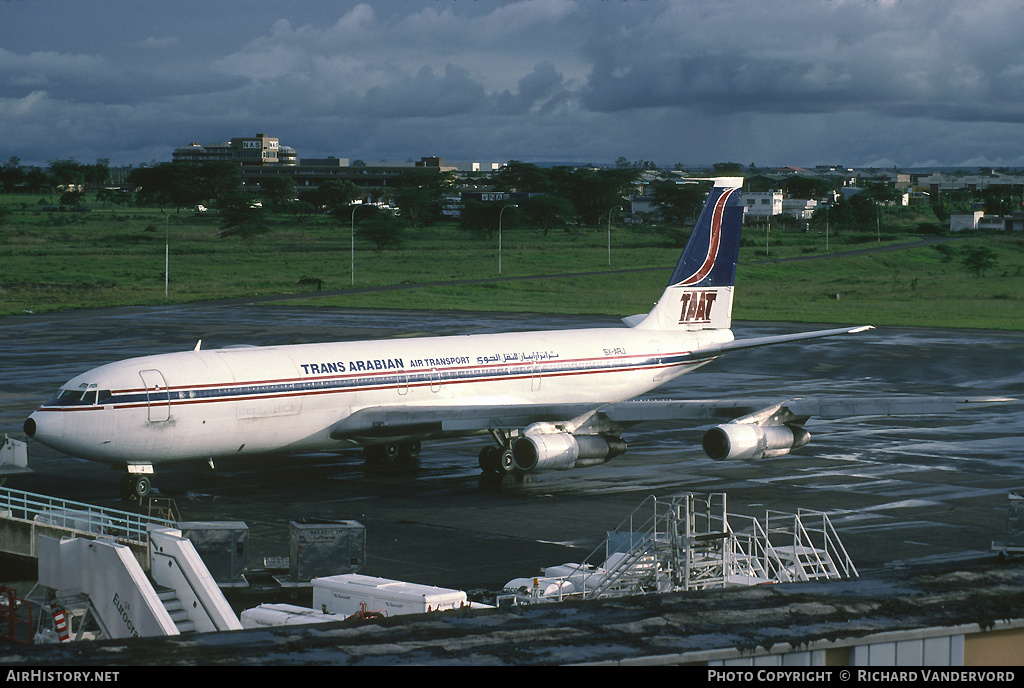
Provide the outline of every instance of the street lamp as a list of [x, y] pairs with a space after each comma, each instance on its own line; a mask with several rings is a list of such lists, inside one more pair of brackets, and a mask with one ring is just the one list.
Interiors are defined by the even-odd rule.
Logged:
[[169, 221], [171, 214], [168, 212], [166, 221], [165, 240], [165, 300], [168, 300], [169, 260]]
[[502, 236], [501, 231], [503, 211], [509, 208], [518, 208], [518, 205], [514, 204], [503, 206], [499, 212], [498, 239], [498, 271], [499, 277], [502, 273], [502, 264], [501, 260], [502, 244]]
[[351, 219], [351, 268], [350, 266], [351, 274], [351, 283], [354, 287], [354, 219], [356, 211], [364, 205], [360, 204], [353, 204], [353, 209]]
[[622, 206], [618, 206], [609, 210], [608, 217], [607, 231], [608, 237], [608, 266], [611, 267], [611, 226], [610, 222], [612, 213], [616, 210], [622, 211]]
[[826, 247], [826, 254], [829, 250], [829, 215], [831, 203], [825, 205], [826, 211], [826, 225], [825, 229]]

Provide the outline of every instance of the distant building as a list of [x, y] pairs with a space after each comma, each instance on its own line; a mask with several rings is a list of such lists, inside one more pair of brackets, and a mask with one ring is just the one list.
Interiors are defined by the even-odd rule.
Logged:
[[[278, 138], [258, 134], [252, 137], [236, 137], [227, 142], [208, 144], [193, 143], [173, 150], [172, 161], [176, 163], [199, 163], [217, 161], [233, 162], [240, 165], [245, 185], [260, 186], [263, 180], [274, 177], [291, 178], [299, 189], [315, 188], [326, 181], [333, 180], [349, 181], [368, 190], [386, 187], [400, 177], [415, 172], [444, 172], [464, 170], [479, 171], [480, 163], [469, 163], [463, 166], [446, 166], [443, 158], [432, 156], [422, 158], [417, 162], [393, 163], [389, 162], [369, 163], [357, 160], [350, 163], [349, 159], [336, 157], [300, 159], [293, 147], [281, 145]], [[497, 167], [498, 163], [491, 163], [492, 170]]]
[[1017, 211], [1008, 216], [1000, 215], [985, 215], [983, 211], [978, 210], [972, 212], [951, 214], [949, 228], [951, 232], [978, 230], [999, 231], [1024, 231], [1024, 211]]
[[172, 162], [198, 163], [216, 161], [227, 161], [236, 162], [244, 166], [265, 165], [277, 165], [292, 166], [298, 164], [298, 159], [294, 149], [287, 146], [280, 146], [279, 139], [260, 134], [253, 137], [236, 137], [227, 142], [203, 145], [195, 143], [173, 150]]
[[742, 194], [742, 201], [746, 210], [746, 215], [750, 217], [761, 218], [776, 216], [783, 213], [783, 192], [779, 190], [765, 192], [750, 192]]
[[818, 206], [817, 200], [799, 199], [784, 199], [782, 203], [782, 214], [793, 216], [799, 220], [810, 220]]

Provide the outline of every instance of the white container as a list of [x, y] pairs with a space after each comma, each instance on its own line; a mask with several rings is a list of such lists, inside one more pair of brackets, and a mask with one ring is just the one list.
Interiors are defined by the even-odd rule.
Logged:
[[391, 616], [453, 609], [468, 606], [467, 595], [462, 591], [404, 582], [357, 574], [344, 574], [313, 579], [313, 609], [320, 612], [337, 614], [346, 617], [361, 611], [378, 612]]
[[302, 625], [341, 621], [343, 617], [331, 614], [326, 614], [307, 608], [285, 604], [261, 604], [260, 606], [242, 611], [240, 615], [240, 620], [243, 628], [275, 627], [279, 626]]

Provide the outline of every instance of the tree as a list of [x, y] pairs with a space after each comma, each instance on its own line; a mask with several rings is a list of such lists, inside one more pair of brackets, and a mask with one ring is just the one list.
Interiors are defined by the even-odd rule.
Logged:
[[877, 205], [869, 195], [864, 193], [858, 193], [851, 196], [842, 195], [830, 211], [830, 216], [837, 226], [851, 227], [859, 225], [865, 226], [870, 224], [873, 228], [877, 219]]
[[0, 181], [5, 192], [10, 193], [14, 191], [18, 185], [25, 181], [25, 173], [20, 164], [20, 158], [16, 156], [12, 156], [0, 172]]
[[275, 176], [261, 180], [262, 196], [271, 210], [278, 212], [285, 208], [295, 199], [296, 187], [295, 181], [288, 177], [280, 176]]
[[79, 206], [84, 195], [84, 192], [76, 190], [68, 190], [63, 193], [59, 201], [59, 206], [75, 207]]
[[165, 162], [150, 166], [141, 166], [132, 170], [128, 177], [128, 183], [138, 189], [137, 200], [141, 205], [157, 205], [162, 210], [167, 206], [178, 208], [192, 206], [204, 199], [196, 174], [197, 166], [181, 163]]
[[983, 277], [986, 271], [994, 267], [997, 262], [997, 254], [989, 246], [980, 246], [971, 248], [961, 259], [961, 264], [976, 277]]
[[402, 245], [406, 231], [409, 225], [404, 219], [396, 217], [392, 212], [377, 212], [372, 218], [362, 219], [359, 223], [356, 233], [360, 238], [372, 242], [379, 252], [387, 248], [397, 248]]
[[256, 206], [256, 198], [246, 192], [236, 191], [226, 195], [220, 202], [219, 207], [221, 218], [221, 229], [218, 236], [225, 237], [240, 237], [249, 243], [256, 237], [270, 231], [263, 208]]
[[110, 162], [109, 158], [98, 158], [95, 164], [90, 166], [86, 166], [86, 178], [89, 184], [94, 188], [101, 188], [107, 183], [110, 178]]
[[200, 200], [217, 200], [239, 189], [243, 181], [240, 164], [228, 161], [209, 161], [201, 163], [197, 166], [189, 166], [196, 177], [197, 192]]
[[689, 222], [693, 221], [704, 204], [707, 193], [707, 189], [704, 184], [692, 183], [678, 184], [671, 181], [656, 184], [652, 189], [655, 204], [658, 206], [662, 219], [678, 227], [682, 227]]
[[472, 200], [464, 203], [460, 218], [460, 227], [470, 232], [480, 239], [491, 239], [497, 234], [499, 222], [503, 222], [503, 228], [513, 227], [516, 209], [511, 209], [502, 216], [501, 212], [503, 208], [513, 205], [511, 201], [493, 202], [486, 203]]
[[610, 209], [619, 206], [625, 206], [639, 171], [633, 168], [621, 169], [583, 169], [568, 171], [562, 168], [555, 170], [556, 193], [572, 201], [584, 223], [592, 226], [602, 224]]
[[348, 180], [329, 180], [322, 183], [315, 189], [304, 194], [304, 199], [312, 203], [315, 207], [324, 209], [330, 214], [342, 220], [346, 212], [350, 212], [350, 207], [353, 202], [363, 196], [364, 192], [360, 187]]
[[812, 199], [828, 195], [834, 191], [836, 187], [836, 182], [825, 179], [796, 176], [787, 179], [782, 182], [781, 186], [792, 198]]
[[514, 160], [509, 162], [492, 176], [492, 183], [497, 191], [509, 192], [513, 191], [530, 192], [549, 192], [552, 188], [552, 180], [550, 175], [542, 168], [534, 164]]
[[392, 190], [391, 196], [394, 203], [398, 206], [400, 216], [407, 220], [414, 228], [435, 224], [443, 217], [444, 203], [444, 195], [455, 180], [451, 172], [440, 173], [419, 171], [403, 175]]
[[57, 183], [66, 187], [84, 185], [86, 178], [87, 166], [72, 159], [56, 159], [49, 161], [49, 172], [55, 178]]
[[743, 176], [744, 168], [740, 163], [732, 162], [713, 163], [714, 174], [717, 176]]
[[546, 194], [528, 198], [519, 204], [528, 224], [543, 230], [544, 237], [552, 229], [569, 227], [574, 221], [576, 217], [576, 208], [570, 200], [554, 194]]

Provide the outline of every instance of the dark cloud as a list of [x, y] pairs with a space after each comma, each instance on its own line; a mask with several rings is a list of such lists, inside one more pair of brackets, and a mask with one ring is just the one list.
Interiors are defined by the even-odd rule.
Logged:
[[535, 0], [515, 2], [400, 1], [279, 3], [267, 0], [124, 4], [110, 0], [94, 0], [51, 12], [38, 2], [4, 4], [5, 40], [0, 52], [0, 125], [7, 139], [0, 158], [19, 155], [26, 163], [74, 154], [86, 159], [109, 157], [117, 164], [169, 158], [172, 148], [192, 141], [211, 142], [258, 131], [277, 136], [304, 155], [403, 160], [431, 153], [455, 160], [568, 160], [610, 162], [618, 157], [699, 164], [730, 159], [770, 164], [863, 163], [875, 161], [1024, 165], [1024, 54], [1019, 48], [1024, 12], [1018, 0], [782, 0], [586, 2]]

